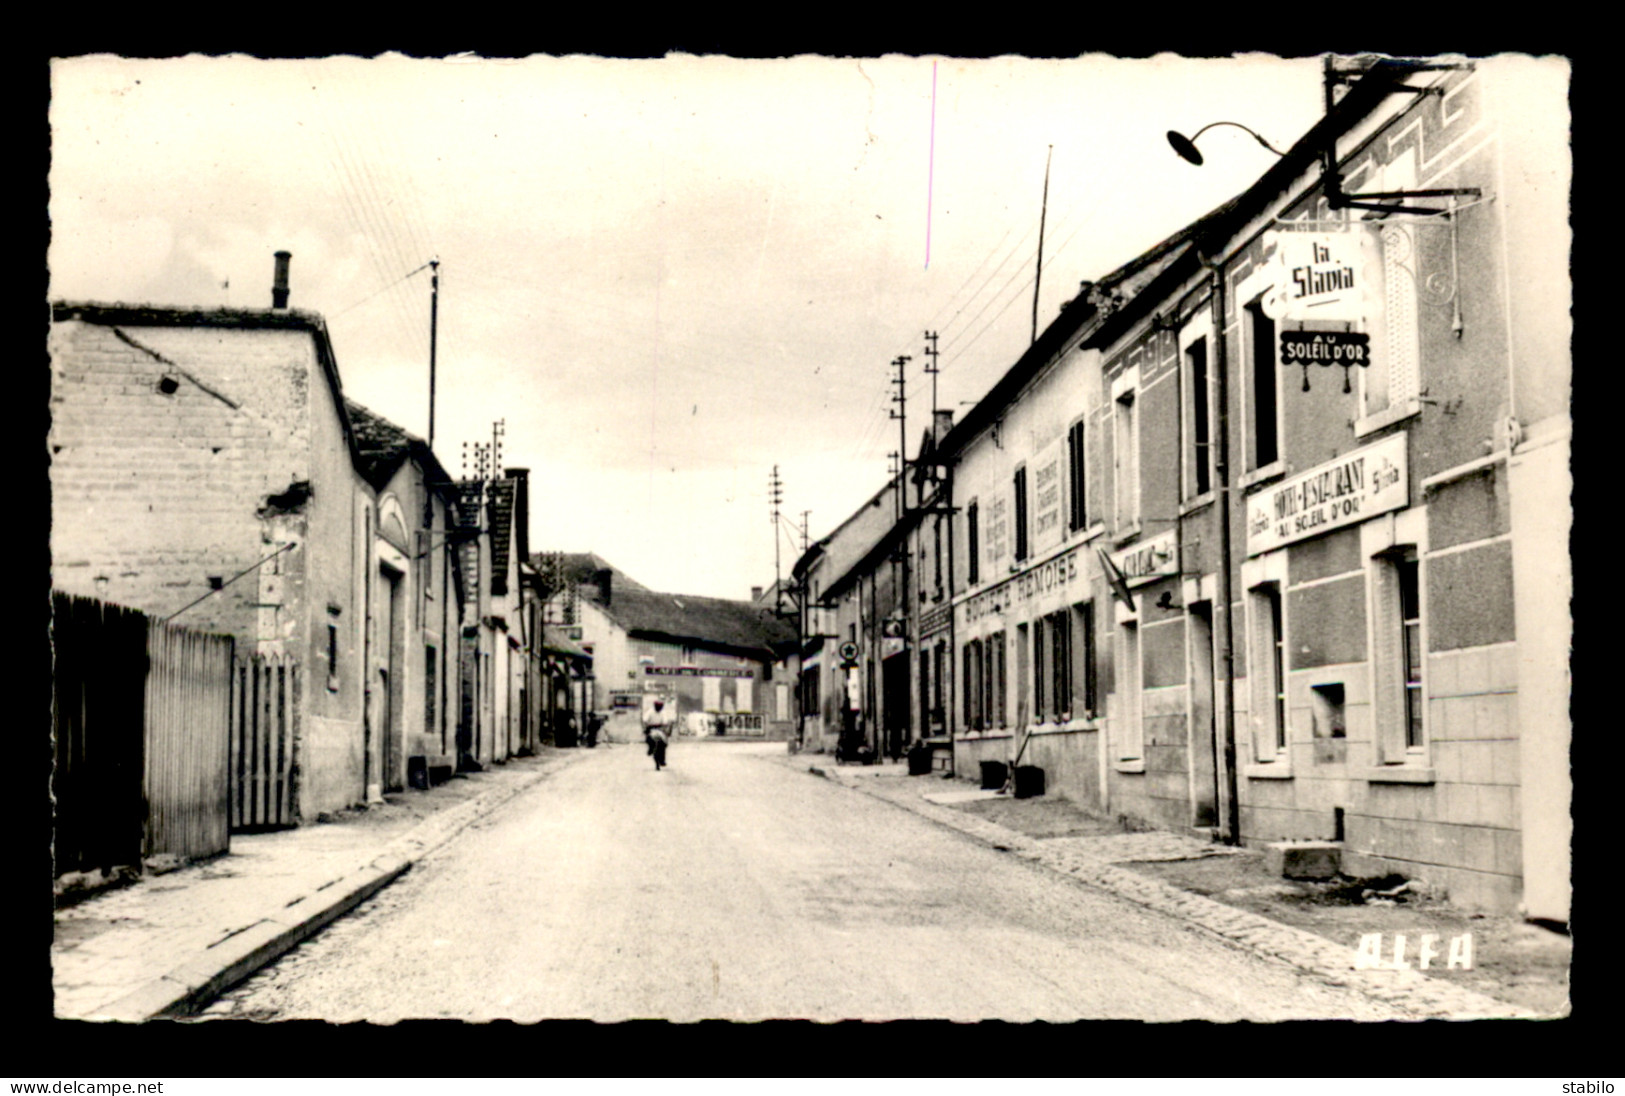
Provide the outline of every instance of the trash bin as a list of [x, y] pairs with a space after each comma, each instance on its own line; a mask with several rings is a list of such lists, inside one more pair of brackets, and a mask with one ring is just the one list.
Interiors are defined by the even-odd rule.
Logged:
[[1013, 792], [1014, 798], [1027, 798], [1045, 795], [1045, 771], [1039, 766], [1017, 766], [1014, 772]]
[[931, 748], [922, 744], [917, 744], [909, 749], [907, 756], [908, 766], [909, 776], [929, 775], [933, 768], [933, 752]]
[[1008, 778], [1008, 767], [1005, 762], [991, 761], [982, 761], [980, 765], [981, 775], [981, 789], [986, 790], [997, 790], [1004, 786]]

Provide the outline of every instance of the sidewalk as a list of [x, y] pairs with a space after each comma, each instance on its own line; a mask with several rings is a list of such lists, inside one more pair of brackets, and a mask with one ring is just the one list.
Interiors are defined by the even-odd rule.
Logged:
[[56, 912], [52, 956], [55, 1009], [58, 1018], [132, 1021], [185, 1015], [275, 959], [388, 884], [472, 822], [588, 752], [544, 747], [539, 753], [449, 781], [429, 790], [391, 794], [383, 806], [342, 812], [330, 821], [265, 834], [233, 835], [229, 853], [160, 875], [148, 874], [126, 887], [97, 894]]
[[[1569, 939], [1509, 918], [1489, 918], [1452, 909], [1442, 903], [1381, 899], [1371, 905], [1336, 898], [1336, 884], [1304, 884], [1270, 876], [1259, 851], [1221, 846], [1192, 835], [1157, 831], [1129, 832], [1054, 795], [1017, 800], [941, 774], [911, 778], [901, 764], [843, 765], [827, 754], [786, 755], [781, 761], [886, 801], [1038, 865], [1196, 925], [1263, 956], [1292, 964], [1333, 984], [1348, 985], [1421, 1018], [1539, 1018], [1566, 1015]], [[1390, 958], [1396, 934], [1408, 934], [1411, 969], [1356, 969], [1355, 956], [1360, 936], [1381, 932], [1384, 959]], [[1444, 939], [1469, 931], [1475, 938], [1475, 970], [1445, 970]], [[1439, 953], [1427, 975], [1413, 968], [1423, 931], [1440, 935]]]

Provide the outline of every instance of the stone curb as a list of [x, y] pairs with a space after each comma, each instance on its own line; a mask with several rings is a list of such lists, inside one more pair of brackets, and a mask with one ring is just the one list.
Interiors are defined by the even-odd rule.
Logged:
[[1416, 970], [1356, 970], [1352, 950], [1322, 936], [1198, 895], [1073, 850], [1057, 850], [1018, 831], [951, 808], [931, 804], [912, 793], [887, 792], [869, 780], [847, 776], [836, 766], [806, 765], [809, 772], [914, 813], [1029, 861], [1153, 910], [1176, 917], [1262, 956], [1285, 962], [1333, 984], [1349, 987], [1421, 1018], [1479, 1019], [1486, 1018], [1545, 1019], [1547, 1015], [1428, 977]]
[[374, 853], [363, 854], [362, 864], [305, 896], [213, 944], [205, 952], [83, 1018], [94, 1021], [142, 1022], [151, 1019], [178, 1019], [193, 1015], [226, 991], [274, 961], [405, 874], [417, 860], [441, 847], [472, 823], [580, 757], [573, 754], [510, 785], [494, 789], [430, 816]]

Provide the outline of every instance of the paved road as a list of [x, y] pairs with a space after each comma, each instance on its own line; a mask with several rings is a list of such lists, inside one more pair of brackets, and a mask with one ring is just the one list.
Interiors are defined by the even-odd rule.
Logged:
[[531, 1020], [553, 1018], [701, 1020], [942, 1018], [960, 1020], [1389, 1018], [1397, 1014], [1363, 996], [1233, 948], [1214, 937], [975, 842], [911, 814], [781, 763], [783, 745], [678, 742], [667, 770], [657, 773], [639, 745], [602, 749], [511, 801], [429, 857], [378, 897], [213, 1005], [204, 1015], [379, 1021], [431, 1017]]

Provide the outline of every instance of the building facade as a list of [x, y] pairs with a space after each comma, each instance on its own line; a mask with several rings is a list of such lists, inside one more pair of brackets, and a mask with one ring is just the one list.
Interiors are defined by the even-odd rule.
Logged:
[[[841, 606], [880, 578], [875, 543], [908, 534], [914, 571], [907, 644], [921, 654], [911, 720], [914, 734], [933, 734], [939, 692], [958, 773], [975, 776], [980, 760], [1039, 765], [1051, 789], [1107, 815], [1249, 843], [1302, 838], [1340, 842], [1345, 873], [1424, 878], [1462, 903], [1566, 922], [1569, 878], [1569, 471], [1568, 171], [1564, 73], [1534, 60], [1328, 63], [1326, 116], [1247, 192], [1083, 290], [977, 405], [915, 464], [952, 470], [936, 497], [858, 550], [861, 566], [828, 564], [842, 529], [798, 562], [798, 577], [821, 577], [838, 637], [886, 614]], [[936, 601], [934, 552], [947, 552], [945, 604]], [[951, 513], [946, 549], [935, 548], [935, 518]]]
[[239, 654], [293, 659], [306, 674], [299, 719], [296, 816], [305, 819], [364, 801], [375, 776], [365, 714], [368, 584], [375, 518], [371, 489], [357, 474], [358, 455], [325, 325], [319, 316], [286, 308], [217, 310], [56, 303], [48, 345], [52, 360], [52, 583], [58, 589], [130, 606], [189, 627], [234, 636]]

